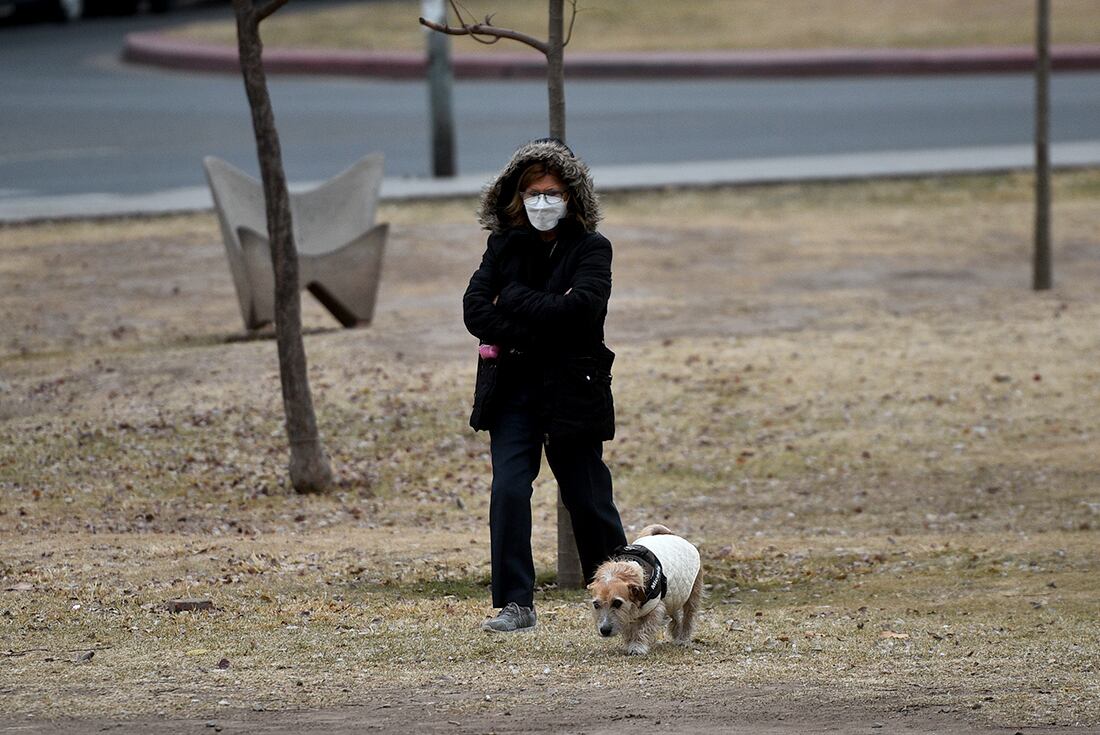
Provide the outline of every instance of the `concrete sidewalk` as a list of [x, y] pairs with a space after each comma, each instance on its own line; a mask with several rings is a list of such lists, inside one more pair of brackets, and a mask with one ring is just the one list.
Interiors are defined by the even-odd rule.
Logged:
[[[621, 53], [568, 53], [564, 59], [566, 74], [569, 79], [616, 78], [620, 79], [798, 77], [859, 75], [905, 75], [1027, 72], [1035, 68], [1035, 53], [1032, 47], [980, 47], [944, 49], [848, 49]], [[407, 52], [269, 48], [264, 51], [265, 68], [269, 73], [339, 75], [392, 79], [417, 79], [426, 76], [426, 60], [423, 53]], [[236, 47], [196, 42], [155, 32], [128, 34], [122, 58], [129, 62], [183, 70], [229, 73], [239, 73]], [[545, 60], [537, 52], [483, 56], [456, 54], [452, 62], [457, 79], [506, 79], [545, 78]], [[1066, 45], [1052, 47], [1052, 66], [1055, 71], [1100, 70], [1100, 45]]]
[[[598, 191], [603, 192], [661, 189], [667, 187], [707, 187], [809, 181], [850, 180], [880, 177], [901, 177], [1006, 171], [1027, 169], [1033, 165], [1033, 148], [1027, 145], [939, 149], [715, 161], [595, 167], [591, 170]], [[212, 206], [209, 190], [204, 185], [136, 195], [88, 194], [46, 197], [20, 197], [0, 198], [0, 222], [13, 222], [68, 218], [155, 214], [209, 210]], [[495, 174], [481, 173], [446, 179], [414, 178], [386, 178], [383, 184], [382, 199], [391, 201], [413, 199], [476, 196]], [[1059, 168], [1100, 166], [1100, 140], [1053, 144], [1052, 163]], [[321, 182], [302, 182], [292, 186], [296, 189], [311, 188]]]

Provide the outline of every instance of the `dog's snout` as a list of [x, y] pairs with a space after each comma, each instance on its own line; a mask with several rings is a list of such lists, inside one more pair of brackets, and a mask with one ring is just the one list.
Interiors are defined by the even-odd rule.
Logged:
[[613, 632], [613, 628], [609, 625], [605, 626], [600, 626], [599, 631], [602, 636], [606, 637], [610, 637]]

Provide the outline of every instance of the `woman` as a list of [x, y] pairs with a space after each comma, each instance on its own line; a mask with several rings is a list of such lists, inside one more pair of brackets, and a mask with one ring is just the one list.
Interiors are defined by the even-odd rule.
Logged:
[[489, 431], [493, 472], [490, 513], [493, 606], [501, 611], [482, 625], [485, 630], [507, 632], [532, 628], [536, 623], [533, 599], [535, 576], [531, 547], [531, 486], [539, 471], [543, 446], [572, 522], [584, 575], [589, 580], [598, 565], [618, 546], [627, 543], [613, 498], [610, 472], [602, 460], [602, 442], [614, 436], [614, 418], [610, 370], [614, 355], [603, 343], [603, 328], [611, 286], [611, 243], [595, 230], [601, 216], [588, 169], [563, 142], [553, 139], [539, 139], [521, 147], [483, 195], [478, 221], [491, 232], [481, 264], [472, 277], [463, 299], [465, 325], [481, 342], [471, 427]]

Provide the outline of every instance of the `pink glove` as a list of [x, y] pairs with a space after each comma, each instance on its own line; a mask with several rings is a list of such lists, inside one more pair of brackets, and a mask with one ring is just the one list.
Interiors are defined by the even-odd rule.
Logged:
[[478, 352], [481, 358], [487, 360], [493, 360], [499, 358], [499, 348], [497, 345], [483, 344], [479, 346]]

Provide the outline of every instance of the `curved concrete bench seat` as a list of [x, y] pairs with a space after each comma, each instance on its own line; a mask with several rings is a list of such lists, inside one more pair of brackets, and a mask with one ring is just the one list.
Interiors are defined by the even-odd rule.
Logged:
[[[299, 253], [299, 282], [323, 304], [344, 327], [368, 325], [372, 319], [376, 300], [383, 253], [389, 225], [383, 222], [358, 238], [331, 252], [317, 255]], [[268, 322], [274, 317], [274, 275], [267, 236], [242, 226], [238, 231], [248, 281], [252, 289], [253, 323], [260, 320], [258, 315], [269, 315]]]
[[[362, 326], [371, 322], [377, 297], [388, 224], [375, 224], [383, 171], [383, 155], [370, 154], [315, 190], [290, 194], [294, 241], [299, 255], [299, 280], [345, 327]], [[274, 320], [274, 278], [261, 182], [217, 157], [206, 157], [203, 163], [218, 215], [230, 269], [236, 287], [242, 318], [248, 330], [258, 329]]]

